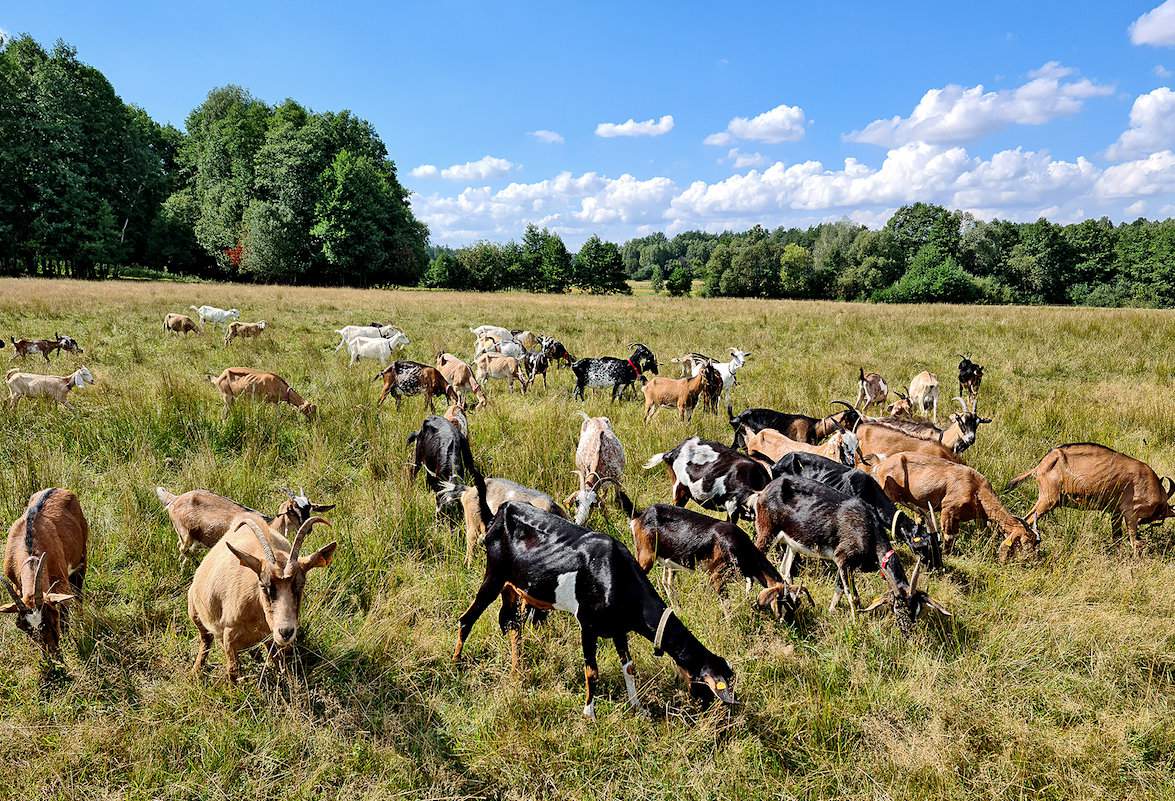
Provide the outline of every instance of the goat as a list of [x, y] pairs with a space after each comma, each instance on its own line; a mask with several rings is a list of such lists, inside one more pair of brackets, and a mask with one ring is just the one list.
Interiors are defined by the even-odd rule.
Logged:
[[1011, 479], [1005, 488], [1009, 490], [1032, 477], [1038, 485], [1038, 499], [1025, 519], [1035, 530], [1041, 517], [1060, 505], [1086, 509], [1109, 510], [1114, 537], [1119, 538], [1124, 525], [1135, 553], [1140, 551], [1138, 529], [1140, 525], [1157, 525], [1175, 514], [1169, 500], [1175, 492], [1175, 481], [1168, 477], [1160, 477], [1149, 465], [1105, 446], [1093, 443], [1075, 443], [1053, 447], [1035, 467]]
[[961, 454], [975, 443], [979, 426], [983, 424], [990, 424], [993, 419], [980, 417], [977, 412], [977, 395], [973, 400], [973, 404], [969, 409], [961, 396], [954, 399], [960, 403], [962, 412], [951, 414], [949, 418], [951, 424], [945, 430], [941, 429], [929, 422], [897, 417], [869, 419], [868, 423], [884, 426], [894, 429], [908, 436], [938, 442], [957, 455]]
[[998, 499], [989, 481], [981, 474], [967, 466], [916, 453], [901, 453], [887, 458], [871, 468], [871, 474], [883, 489], [886, 495], [896, 502], [923, 508], [938, 507], [943, 552], [949, 554], [952, 550], [960, 522], [975, 520], [983, 527], [990, 521], [995, 523], [1005, 536], [999, 550], [999, 560], [1004, 561], [1018, 548], [1022, 547], [1025, 554], [1036, 551], [1038, 538], [1023, 520], [1012, 515]]
[[960, 464], [962, 460], [955, 451], [936, 439], [929, 439], [909, 433], [896, 425], [902, 421], [894, 419], [884, 422], [867, 421], [858, 425], [854, 431], [857, 438], [863, 460], [873, 456], [879, 460], [891, 455], [905, 452], [920, 453]]
[[189, 306], [190, 310], [197, 311], [202, 326], [209, 322], [221, 324], [239, 319], [240, 315], [239, 310], [234, 308], [227, 310], [208, 305], [203, 305], [199, 307], [193, 306]]
[[640, 343], [632, 343], [633, 354], [626, 360], [613, 357], [583, 358], [571, 364], [571, 368], [576, 377], [575, 398], [583, 400], [585, 388], [611, 388], [611, 398], [613, 402], [635, 383], [638, 379], [643, 383], [647, 380], [644, 376], [644, 372], [658, 373], [656, 357], [647, 347]]
[[565, 364], [569, 366], [575, 361], [562, 342], [553, 338], [544, 336], [540, 338], [540, 349], [550, 362], [554, 363], [557, 368]]
[[203, 489], [196, 489], [177, 495], [157, 485], [155, 492], [166, 511], [177, 536], [181, 557], [185, 559], [192, 553], [197, 543], [211, 549], [225, 534], [234, 518], [243, 513], [256, 515], [283, 536], [287, 536], [315, 514], [327, 512], [335, 508], [334, 504], [325, 505], [312, 503], [303, 489], [296, 495], [288, 489], [283, 490], [287, 497], [274, 516], [265, 515], [225, 497]]
[[922, 371], [913, 378], [908, 387], [908, 396], [914, 410], [920, 412], [924, 415], [930, 413], [935, 424], [937, 423], [937, 409], [939, 397], [939, 383], [936, 375], [927, 371]]
[[845, 410], [820, 418], [797, 414], [784, 413], [764, 408], [748, 408], [735, 417], [731, 405], [727, 403], [727, 413], [734, 435], [731, 448], [745, 448], [745, 430], [759, 431], [765, 428], [771, 428], [792, 439], [811, 444], [816, 444], [830, 436], [840, 428], [855, 430], [861, 419], [859, 412], [845, 401], [836, 400], [832, 405], [843, 405]]
[[458, 402], [458, 394], [438, 369], [414, 361], [395, 361], [375, 376], [374, 381], [383, 380], [383, 388], [377, 402], [379, 406], [389, 394], [395, 399], [397, 409], [401, 407], [403, 397], [423, 395], [423, 406], [431, 412], [434, 407], [434, 397], [443, 396], [453, 403]]
[[268, 325], [266, 321], [263, 320], [256, 323], [244, 323], [237, 321], [231, 322], [227, 328], [224, 340], [225, 347], [234, 339], [239, 337], [246, 338], [254, 338], [260, 336], [262, 332], [266, 329]]
[[14, 348], [13, 360], [19, 358], [23, 359], [31, 353], [40, 353], [48, 364], [49, 356], [55, 351], [59, 350], [76, 354], [81, 354], [85, 352], [72, 337], [60, 335], [56, 331], [53, 339], [28, 340], [21, 338], [10, 338]]
[[198, 325], [189, 316], [175, 313], [168, 313], [165, 317], [163, 323], [164, 332], [181, 333], [185, 335], [190, 332], [201, 334], [202, 332]]
[[207, 376], [210, 382], [220, 391], [224, 404], [224, 416], [228, 414], [237, 397], [248, 397], [274, 404], [288, 403], [299, 411], [309, 420], [317, 414], [317, 406], [301, 397], [289, 384], [285, 379], [274, 373], [244, 368], [227, 368], [218, 376]]
[[530, 383], [534, 384], [538, 375], [542, 375], [545, 389], [547, 388], [547, 373], [550, 365], [550, 361], [545, 352], [538, 350], [525, 352], [521, 358], [520, 362], [527, 376]]
[[336, 353], [345, 347], [350, 340], [357, 337], [380, 338], [389, 338], [395, 335], [404, 333], [397, 327], [371, 324], [366, 326], [349, 325], [334, 331], [340, 336], [340, 340], [335, 349]]
[[959, 355], [961, 360], [958, 366], [959, 396], [964, 395], [964, 391], [972, 397], [977, 397], [984, 373], [983, 366], [971, 361], [968, 356]]
[[[889, 585], [888, 600], [903, 634], [908, 635], [924, 606], [928, 605], [947, 615], [951, 614], [925, 593], [917, 590], [917, 575], [922, 563], [917, 563], [912, 580], [908, 581], [882, 521], [863, 500], [841, 493], [823, 483], [788, 475], [775, 478], [754, 499], [756, 546], [765, 552], [782, 542], [786, 545], [787, 553], [780, 574], [790, 583], [795, 556], [800, 555], [816, 557], [836, 564], [837, 585], [828, 611], [835, 610], [842, 595], [847, 593], [851, 617], [855, 618], [859, 602], [853, 573], [860, 570], [880, 572]], [[871, 611], [881, 606], [886, 600], [884, 596], [863, 611]]]
[[465, 392], [473, 394], [477, 400], [479, 408], [488, 405], [489, 401], [484, 389], [478, 381], [469, 365], [457, 357], [449, 353], [441, 352], [437, 357], [435, 365], [454, 390], [459, 393]]
[[[928, 529], [923, 522], [916, 521], [899, 509], [870, 474], [861, 469], [851, 468], [825, 457], [808, 453], [794, 452], [785, 455], [771, 467], [772, 479], [787, 474], [820, 482], [846, 495], [857, 497], [875, 510], [884, 525], [890, 525], [897, 516], [896, 533], [910, 548], [912, 552], [932, 569], [940, 569], [942, 565], [942, 553], [937, 526]], [[933, 510], [928, 508], [929, 520], [934, 524]]]
[[752, 433], [748, 431], [745, 435], [746, 447], [749, 455], [753, 457], [757, 455], [764, 457], [768, 463], [774, 463], [786, 454], [797, 452], [817, 455], [830, 459], [834, 459], [849, 467], [857, 465], [861, 459], [856, 435], [846, 430], [836, 431], [823, 445], [817, 446], [791, 439], [772, 429], [763, 429]]
[[730, 522], [737, 523], [742, 512], [752, 513], [753, 507], [748, 506], [749, 500], [771, 480], [767, 468], [758, 461], [716, 442], [705, 440], [695, 436], [684, 441], [669, 451], [652, 455], [643, 466], [647, 470], [664, 463], [673, 482], [673, 504], [683, 507], [691, 499], [701, 507], [716, 511], [725, 511]]
[[867, 411], [872, 405], [884, 406], [888, 396], [888, 385], [879, 373], [871, 372], [867, 374], [859, 367], [858, 395], [853, 407], [858, 407], [863, 411]]
[[365, 359], [378, 360], [381, 366], [386, 366], [396, 352], [406, 347], [410, 342], [409, 338], [401, 332], [396, 332], [388, 337], [366, 337], [360, 336], [351, 338], [347, 343], [348, 352], [350, 357], [349, 366], [354, 366], [361, 358]]
[[478, 327], [469, 329], [479, 341], [488, 337], [494, 337], [500, 342], [515, 342], [514, 332], [510, 329], [499, 326], [487, 325], [483, 325]]
[[475, 360], [475, 376], [479, 382], [486, 383], [488, 379], [499, 379], [508, 381], [508, 389], [512, 392], [516, 381], [521, 385], [521, 392], [525, 394], [528, 390], [529, 382], [518, 359], [514, 357], [489, 353], [484, 353]]
[[96, 383], [96, 379], [86, 367], [82, 366], [68, 376], [52, 376], [21, 372], [16, 369], [9, 370], [4, 377], [10, 393], [9, 407], [14, 409], [21, 398], [47, 397], [64, 406], [70, 406], [68, 399], [69, 392], [75, 387], [79, 388]]
[[[474, 547], [484, 542], [486, 526], [481, 518], [476, 485], [463, 485], [455, 476], [439, 482], [437, 505], [442, 509], [459, 502], [464, 514], [466, 529], [466, 567], [472, 566]], [[528, 504], [563, 519], [567, 519], [567, 513], [550, 495], [505, 479], [488, 477], [485, 481], [486, 489], [486, 502], [491, 512], [495, 513], [504, 502], [511, 501]]]
[[16, 626], [41, 646], [44, 655], [51, 660], [59, 660], [61, 635], [68, 601], [81, 598], [86, 571], [89, 528], [76, 494], [66, 489], [48, 488], [34, 494], [30, 497], [23, 515], [9, 527], [4, 556], [3, 573], [0, 580], [13, 602], [0, 607], [0, 613], [16, 614]]
[[[410, 479], [414, 481], [422, 467], [426, 473], [426, 484], [431, 492], [438, 493], [443, 489], [442, 482], [460, 478], [463, 472], [479, 481], [480, 475], [474, 462], [468, 439], [467, 431], [462, 430], [461, 425], [443, 417], [432, 415], [424, 419], [419, 430], [407, 436], [407, 444], [414, 446], [413, 458], [409, 468]], [[441, 511], [441, 497], [436, 498], [436, 511]]]
[[529, 351], [540, 348], [540, 344], [543, 337], [528, 330], [511, 330], [512, 339], [522, 346], [524, 350]]
[[575, 457], [579, 485], [579, 490], [567, 498], [564, 503], [568, 506], [575, 504], [576, 508], [575, 523], [581, 526], [585, 524], [593, 507], [599, 500], [598, 485], [605, 479], [619, 479], [627, 463], [624, 448], [607, 417], [589, 417], [586, 413], [579, 411], [582, 422]]
[[[731, 360], [727, 362], [719, 362], [703, 357], [701, 361], [695, 360], [689, 365], [692, 375], [697, 375], [707, 363], [717, 371], [721, 378], [722, 386], [722, 393], [726, 403], [730, 405], [733, 389], [737, 383], [736, 373], [745, 365], [745, 361], [752, 354], [735, 348], [730, 348]], [[691, 356], [700, 356], [700, 354], [691, 354]]]
[[239, 677], [238, 654], [273, 636], [269, 657], [281, 656], [293, 643], [298, 633], [301, 603], [308, 572], [329, 564], [338, 545], [333, 541], [306, 557], [300, 555], [304, 539], [316, 524], [330, 525], [324, 518], [316, 516], [307, 519], [297, 530], [292, 543], [255, 515], [243, 514], [233, 519], [229, 531], [209, 552], [196, 570], [188, 594], [188, 613], [199, 634], [199, 646], [192, 673], [199, 673], [203, 667], [214, 639], [222, 642], [229, 681], [236, 683]]
[[677, 408], [681, 422], [692, 419], [692, 415], [704, 388], [706, 376], [702, 371], [693, 377], [678, 379], [657, 376], [645, 383], [643, 389], [645, 404], [644, 422], [648, 422], [662, 406]]
[[688, 630], [661, 599], [626, 547], [612, 537], [593, 532], [526, 504], [507, 502], [492, 517], [484, 499], [484, 486], [479, 486], [481, 515], [487, 526], [485, 541], [487, 557], [484, 579], [472, 603], [460, 617], [453, 661], [457, 663], [473, 625], [494, 599], [501, 597], [500, 628], [510, 636], [513, 668], [519, 669], [524, 604], [540, 610], [559, 609], [571, 613], [580, 623], [586, 694], [583, 716], [595, 718], [595, 689], [598, 676], [597, 644], [600, 637], [611, 639], [618, 653], [630, 705], [641, 710], [627, 636], [632, 631], [652, 641], [655, 654], [669, 653], [696, 699], [707, 701], [716, 698], [728, 705], [735, 704], [734, 674], [726, 660], [710, 652]]
[[474, 357], [475, 363], [483, 354], [492, 354], [521, 359], [527, 351], [520, 343], [509, 340], [505, 341], [493, 336], [489, 336], [480, 339], [476, 345]]

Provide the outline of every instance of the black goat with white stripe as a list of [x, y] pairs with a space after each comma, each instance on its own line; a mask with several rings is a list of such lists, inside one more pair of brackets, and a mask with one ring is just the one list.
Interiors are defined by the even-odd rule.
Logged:
[[576, 377], [574, 397], [583, 401], [585, 388], [611, 388], [611, 398], [613, 402], [639, 380], [644, 383], [644, 372], [658, 373], [658, 368], [655, 356], [644, 344], [632, 343], [633, 353], [627, 360], [614, 357], [583, 358], [571, 364], [571, 369]]
[[725, 511], [730, 522], [737, 523], [743, 513], [753, 513], [747, 502], [770, 482], [770, 474], [764, 464], [720, 443], [693, 437], [684, 441], [670, 451], [653, 455], [643, 467], [650, 470], [660, 464], [665, 464], [673, 481], [673, 504], [683, 507], [691, 499], [704, 508], [716, 511]]

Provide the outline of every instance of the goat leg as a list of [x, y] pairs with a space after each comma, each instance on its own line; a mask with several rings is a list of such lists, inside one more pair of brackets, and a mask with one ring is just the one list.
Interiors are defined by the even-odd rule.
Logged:
[[581, 628], [581, 640], [584, 659], [585, 691], [585, 705], [583, 711], [584, 717], [595, 720], [594, 703], [595, 687], [599, 672], [596, 657], [597, 653], [598, 639], [595, 633], [590, 631], [586, 628]]

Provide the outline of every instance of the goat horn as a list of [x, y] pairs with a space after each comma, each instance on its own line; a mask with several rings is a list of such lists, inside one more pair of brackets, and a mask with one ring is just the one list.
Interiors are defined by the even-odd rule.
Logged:
[[930, 595], [923, 594], [922, 601], [933, 608], [941, 614], [947, 617], [953, 617], [953, 614], [949, 611], [941, 604], [934, 599]]
[[41, 584], [41, 580], [45, 565], [46, 554], [42, 553], [38, 561], [35, 573], [34, 580], [35, 593], [34, 596], [34, 606], [38, 608], [43, 604], [43, 593]]
[[268, 539], [257, 524], [251, 520], [246, 520], [245, 523], [252, 531], [262, 548], [264, 557], [269, 564], [276, 567], [276, 562], [272, 548]]
[[938, 523], [937, 521], [932, 504], [928, 502], [927, 505], [933, 530], [937, 534], [939, 531]]
[[909, 581], [911, 594], [917, 591], [917, 584], [920, 574], [922, 566], [922, 562], [921, 557], [917, 558]]
[[295, 497], [292, 491], [289, 487], [282, 487], [281, 490], [288, 496], [290, 500], [294, 500]]
[[959, 402], [964, 412], [965, 413], [969, 411], [963, 398], [958, 396], [957, 396], [952, 399]]
[[8, 593], [12, 598], [16, 605], [18, 610], [23, 610], [27, 608], [12, 582], [5, 576], [0, 576], [0, 581]]
[[891, 528], [890, 535], [891, 545], [896, 536], [896, 532], [898, 520], [900, 514], [900, 510], [895, 510], [895, 513], [892, 518], [891, 523]]
[[886, 603], [887, 598], [884, 594], [876, 599], [868, 606], [861, 611], [864, 613], [869, 613], [875, 611]]
[[311, 531], [315, 524], [321, 523], [330, 527], [329, 521], [322, 517], [318, 516], [314, 516], [305, 521], [299, 528], [296, 534], [287, 559], [287, 563], [285, 573], [287, 577], [293, 574], [294, 567], [297, 563], [301, 546], [306, 535]]

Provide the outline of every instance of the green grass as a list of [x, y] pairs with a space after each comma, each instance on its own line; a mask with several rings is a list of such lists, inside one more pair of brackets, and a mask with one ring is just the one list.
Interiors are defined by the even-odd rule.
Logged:
[[[481, 579], [463, 566], [464, 534], [433, 526], [431, 496], [407, 480], [405, 438], [421, 421], [419, 400], [375, 409], [374, 364], [348, 369], [330, 330], [346, 323], [391, 320], [409, 332], [409, 356], [428, 363], [440, 348], [468, 355], [471, 324], [503, 323], [559, 335], [575, 355], [622, 354], [639, 338], [664, 360], [693, 348], [718, 355], [733, 345], [752, 351], [735, 403], [821, 413], [833, 398], [853, 398], [858, 364], [880, 370], [894, 386], [927, 367], [950, 389], [959, 352], [987, 365], [981, 411], [995, 419], [966, 458], [998, 487], [1061, 441], [1100, 440], [1173, 473], [1175, 315], [1169, 312], [1022, 308], [902, 307], [760, 301], [476, 295], [125, 282], [97, 283], [1, 280], [0, 334], [71, 333], [100, 384], [75, 393], [73, 410], [30, 404], [0, 414], [0, 520], [12, 522], [35, 489], [57, 484], [77, 491], [92, 528], [86, 606], [65, 641], [66, 670], [43, 677], [34, 648], [9, 621], [0, 621], [0, 777], [4, 798], [79, 798], [683, 798], [1171, 798], [1175, 762], [1175, 549], [1170, 527], [1152, 533], [1146, 557], [1110, 540], [1105, 515], [1059, 510], [1042, 523], [1042, 561], [999, 566], [991, 533], [965, 527], [958, 552], [931, 590], [957, 614], [953, 624], [921, 623], [906, 642], [891, 621], [825, 612], [832, 581], [815, 570], [805, 578], [818, 603], [793, 630], [753, 611], [735, 584], [727, 615], [702, 576], [678, 578], [680, 616], [705, 644], [731, 661], [743, 704], [733, 718], [691, 707], [668, 659], [655, 659], [647, 642], [633, 641], [640, 691], [653, 719], [629, 715], [615, 653], [602, 646], [598, 722], [582, 721], [582, 671], [577, 626], [566, 614], [526, 633], [522, 674], [513, 675], [493, 607], [476, 625], [461, 666], [450, 665], [456, 622]], [[188, 674], [196, 646], [184, 599], [194, 565], [180, 565], [171, 527], [152, 490], [158, 483], [176, 491], [205, 486], [263, 510], [277, 507], [282, 485], [299, 485], [338, 508], [310, 542], [341, 541], [334, 563], [310, 578], [303, 616], [305, 631], [291, 680], [279, 680], [246, 656], [241, 685], [227, 686], [218, 650], [202, 680]], [[495, 387], [493, 407], [470, 415], [474, 453], [489, 471], [567, 497], [579, 424], [568, 371], [551, 372], [552, 386], [521, 399]], [[626, 484], [641, 504], [668, 500], [666, 476], [638, 465], [693, 432], [727, 440], [725, 419], [701, 414], [687, 426], [665, 411], [644, 427], [638, 403], [612, 406], [599, 394], [585, 408], [611, 418], [628, 452]], [[291, 409], [239, 404], [227, 419], [205, 375], [235, 365], [273, 368], [321, 409], [311, 425]], [[223, 348], [217, 335], [181, 339], [161, 332], [162, 315], [201, 303], [239, 307], [245, 320], [269, 320], [264, 337]], [[619, 513], [610, 510], [591, 525], [628, 541]], [[1030, 487], [1004, 498], [1020, 514], [1031, 504]], [[877, 576], [861, 577], [863, 596], [882, 589]], [[57, 357], [51, 370], [64, 374], [75, 360]]]

